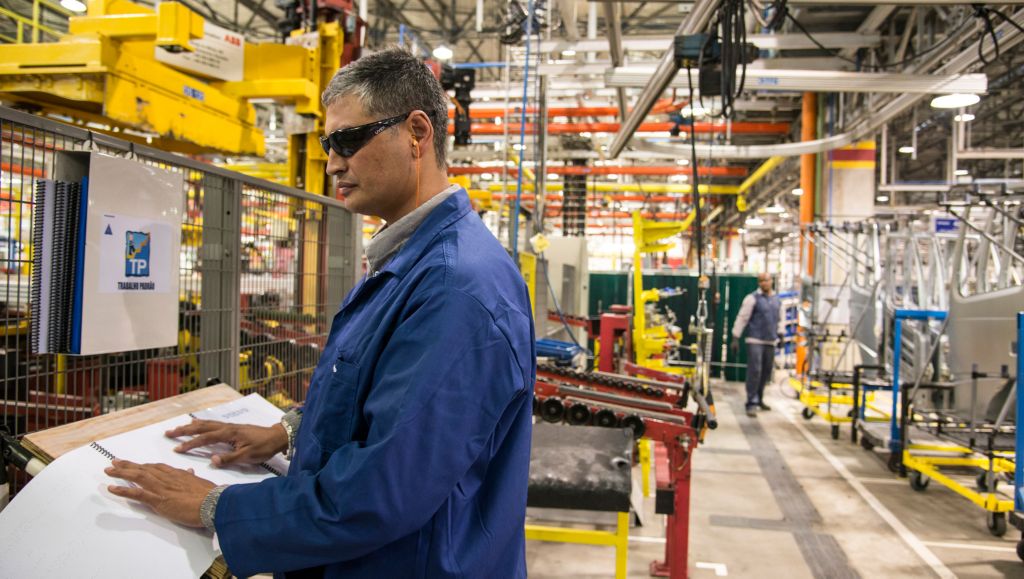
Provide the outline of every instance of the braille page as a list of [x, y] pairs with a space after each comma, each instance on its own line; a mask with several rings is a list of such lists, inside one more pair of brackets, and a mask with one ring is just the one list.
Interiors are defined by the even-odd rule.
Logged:
[[[178, 468], [193, 468], [197, 476], [218, 484], [236, 484], [257, 482], [276, 475], [260, 465], [218, 468], [210, 466], [210, 449], [197, 449], [187, 454], [176, 453], [172, 449], [182, 441], [166, 438], [165, 430], [191, 422], [191, 416], [183, 415], [104, 439], [65, 454], [50, 464], [21, 491], [0, 515], [0, 577], [41, 578], [68, 576], [83, 577], [139, 577], [168, 578], [197, 577], [207, 570], [215, 558], [210, 533], [203, 529], [188, 528], [170, 522], [158, 516], [145, 506], [110, 494], [105, 488], [111, 484], [129, 484], [109, 477], [103, 471], [110, 463], [110, 456], [142, 463], [163, 463]], [[282, 412], [257, 395], [252, 395], [194, 414], [200, 418], [269, 426], [279, 421]], [[280, 472], [287, 472], [287, 463], [282, 456], [268, 465]]]

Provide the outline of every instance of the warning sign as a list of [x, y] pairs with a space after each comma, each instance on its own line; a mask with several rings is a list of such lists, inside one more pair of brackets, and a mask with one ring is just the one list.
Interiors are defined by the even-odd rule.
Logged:
[[204, 22], [204, 37], [191, 42], [196, 51], [173, 53], [159, 47], [154, 48], [156, 60], [188, 72], [225, 81], [239, 81], [243, 80], [244, 64], [244, 40], [242, 36], [208, 22]]

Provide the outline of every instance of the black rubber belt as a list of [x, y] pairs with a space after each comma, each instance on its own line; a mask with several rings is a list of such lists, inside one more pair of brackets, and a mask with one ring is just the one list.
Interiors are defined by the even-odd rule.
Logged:
[[745, 406], [742, 400], [735, 399], [731, 404], [736, 415], [740, 417], [739, 424], [783, 515], [783, 521], [775, 521], [742, 517], [711, 517], [710, 523], [715, 525], [777, 530], [783, 530], [792, 533], [804, 559], [814, 576], [819, 579], [860, 578], [859, 574], [850, 567], [845, 553], [831, 534], [814, 532], [814, 526], [823, 522], [814, 505], [785, 462], [783, 457], [757, 419], [748, 419], [744, 416]]

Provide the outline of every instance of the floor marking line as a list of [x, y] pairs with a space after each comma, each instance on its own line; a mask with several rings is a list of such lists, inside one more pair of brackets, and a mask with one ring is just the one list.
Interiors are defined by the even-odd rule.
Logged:
[[993, 552], [1008, 553], [1016, 554], [1016, 549], [1009, 547], [1001, 547], [985, 545], [977, 545], [961, 543], [942, 542], [930, 541], [926, 541], [922, 543], [931, 547], [954, 549], [972, 550]]
[[716, 576], [721, 577], [729, 576], [728, 575], [726, 564], [720, 563], [696, 562], [695, 567], [698, 569], [704, 569], [713, 570]]
[[861, 497], [900, 537], [941, 579], [953, 579], [957, 577], [934, 553], [890, 511], [845, 467], [839, 459], [835, 456], [801, 424], [788, 413], [781, 413], [848, 483]]
[[874, 484], [879, 484], [903, 486], [908, 484], [906, 481], [895, 478], [867, 477], [859, 477], [856, 479], [863, 483]]
[[665, 544], [667, 539], [659, 537], [636, 536], [630, 535], [628, 538], [629, 542], [646, 543]]

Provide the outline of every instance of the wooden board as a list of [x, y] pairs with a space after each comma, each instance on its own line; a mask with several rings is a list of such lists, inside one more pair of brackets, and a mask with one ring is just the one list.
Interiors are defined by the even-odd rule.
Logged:
[[188, 413], [205, 409], [240, 398], [241, 394], [226, 384], [219, 384], [112, 413], [94, 417], [27, 435], [22, 440], [22, 445], [45, 462], [50, 462], [65, 453], [95, 441]]

